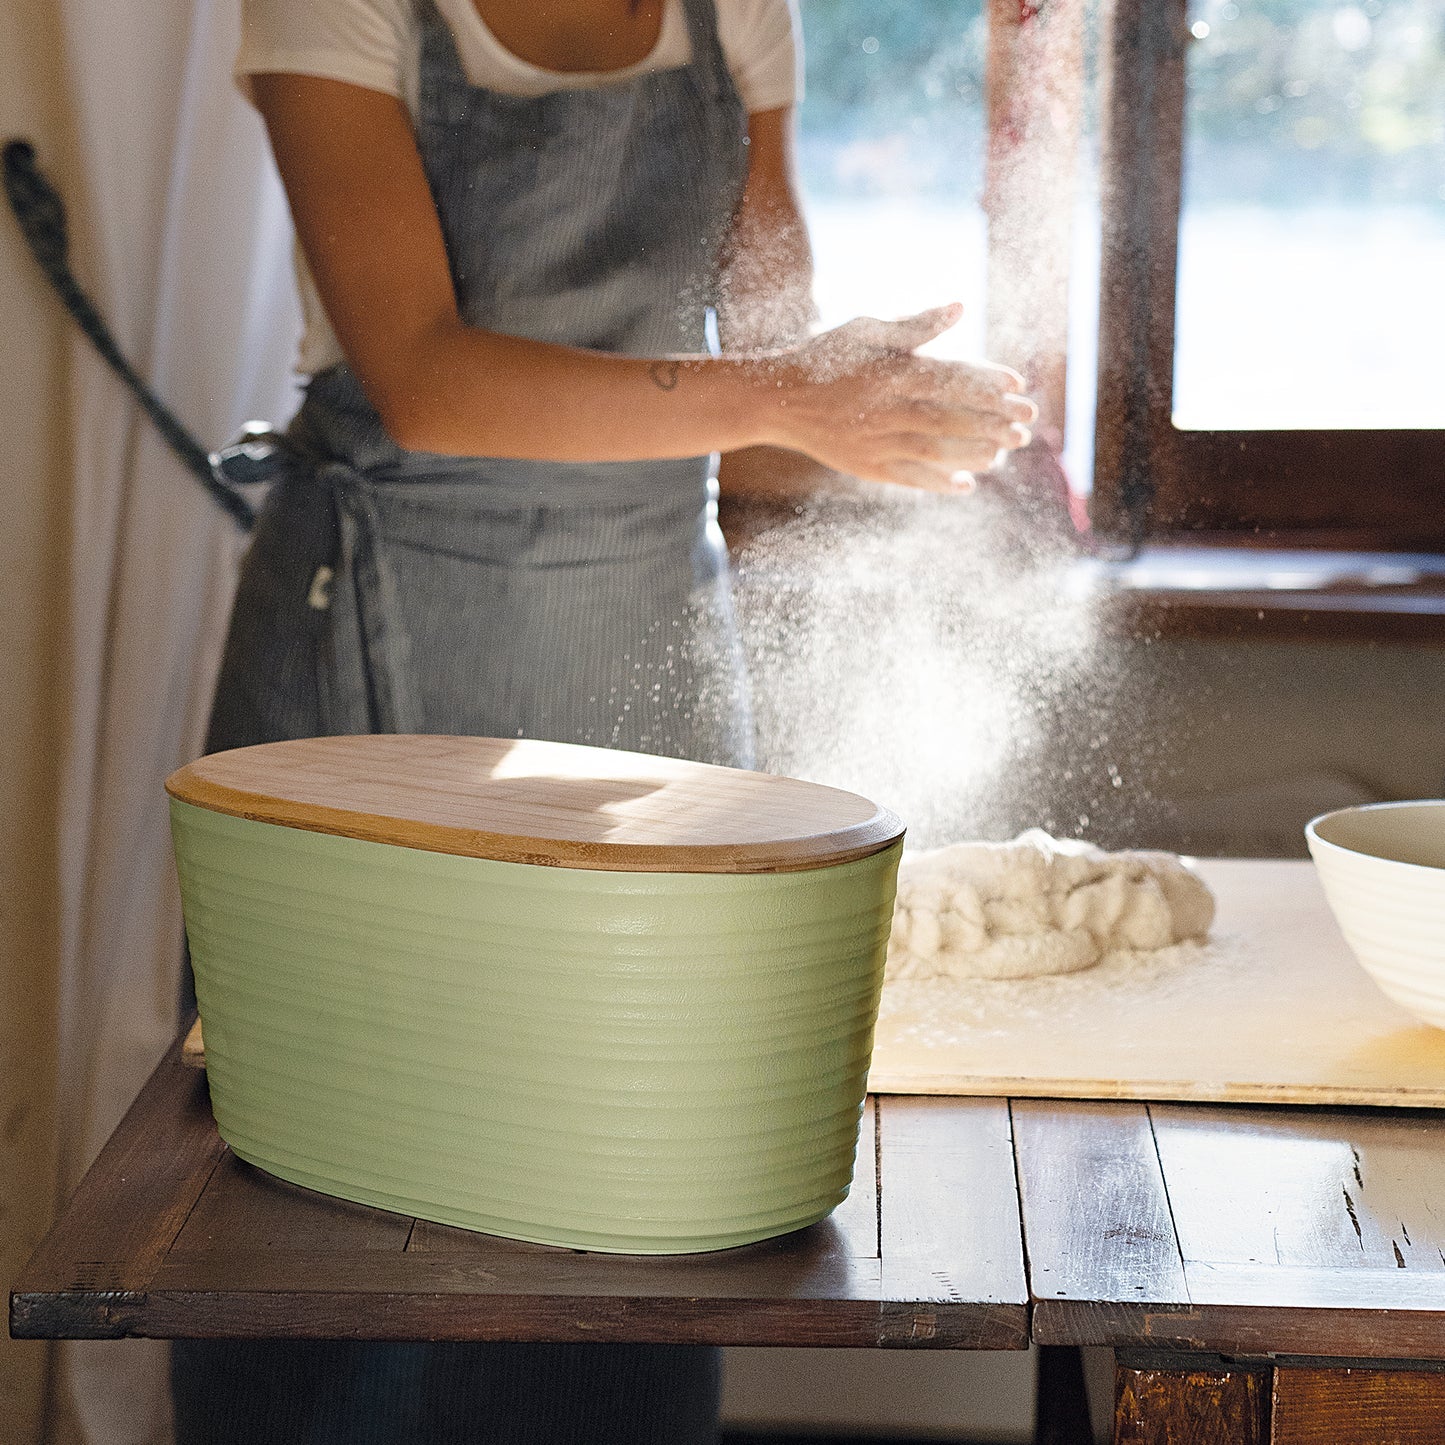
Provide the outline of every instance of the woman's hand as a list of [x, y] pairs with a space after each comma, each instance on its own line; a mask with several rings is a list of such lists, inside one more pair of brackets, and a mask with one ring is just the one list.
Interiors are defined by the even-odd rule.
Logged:
[[781, 354], [775, 366], [777, 444], [801, 451], [834, 469], [863, 479], [946, 492], [972, 488], [974, 472], [989, 470], [1004, 452], [1027, 444], [1038, 408], [1021, 394], [1023, 378], [1004, 366], [921, 357], [915, 350], [956, 323], [963, 309], [953, 304], [890, 323], [860, 317]]

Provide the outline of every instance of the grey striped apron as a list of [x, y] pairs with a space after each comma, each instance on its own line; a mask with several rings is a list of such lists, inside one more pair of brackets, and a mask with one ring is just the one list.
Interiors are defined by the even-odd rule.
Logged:
[[[243, 571], [208, 738], [209, 750], [292, 736], [399, 730], [545, 738], [748, 765], [752, 736], [722, 547], [710, 497], [710, 458], [571, 465], [405, 452], [389, 439], [350, 369], [341, 364], [314, 377], [288, 436], [293, 459], [263, 511]], [[719, 246], [746, 174], [746, 119], [718, 42], [711, 0], [683, 0], [692, 44], [691, 64], [604, 88], [519, 99], [468, 84], [446, 25], [428, 5], [422, 18], [418, 145], [443, 228], [460, 311], [467, 324], [534, 339], [638, 356], [703, 351]]]
[[[407, 453], [390, 442], [351, 371], [340, 365], [315, 376], [288, 435], [289, 462], [265, 504], [241, 578], [208, 738], [209, 750], [323, 732], [418, 731], [549, 738], [747, 765], [751, 755], [750, 725], [722, 549], [709, 495], [710, 459], [569, 465]], [[683, 0], [693, 55], [688, 65], [599, 89], [516, 99], [469, 85], [446, 26], [428, 5], [423, 12], [417, 141], [441, 221], [461, 314], [469, 324], [542, 340], [639, 355], [703, 351], [719, 245], [746, 178], [745, 117], [718, 42], [712, 0]], [[717, 1351], [677, 1346], [181, 1341], [172, 1352], [178, 1445], [437, 1445], [460, 1441], [506, 1445], [699, 1445], [716, 1437]]]

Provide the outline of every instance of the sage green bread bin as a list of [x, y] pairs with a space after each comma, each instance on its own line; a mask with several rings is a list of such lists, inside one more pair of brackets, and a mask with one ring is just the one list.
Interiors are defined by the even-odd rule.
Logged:
[[294, 1184], [422, 1218], [534, 1242], [622, 1253], [683, 1253], [743, 1245], [818, 1221], [844, 1199], [850, 1184], [901, 847], [898, 819], [857, 796], [789, 779], [602, 749], [476, 738], [372, 736], [274, 743], [205, 757], [168, 779], [176, 853], [217, 1127], [238, 1156]]

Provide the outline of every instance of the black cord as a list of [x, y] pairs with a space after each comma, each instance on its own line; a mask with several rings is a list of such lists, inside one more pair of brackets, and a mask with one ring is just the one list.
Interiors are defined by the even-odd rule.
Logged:
[[254, 508], [220, 476], [211, 456], [127, 362], [102, 316], [76, 279], [68, 261], [68, 239], [64, 206], [58, 193], [39, 169], [33, 145], [22, 138], [6, 142], [3, 152], [3, 181], [6, 197], [31, 251], [55, 292], [104, 360], [132, 392], [178, 458], [244, 530], [250, 530], [255, 520]]

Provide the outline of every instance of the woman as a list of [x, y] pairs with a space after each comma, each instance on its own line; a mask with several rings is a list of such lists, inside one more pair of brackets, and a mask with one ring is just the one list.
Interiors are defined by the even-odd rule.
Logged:
[[[747, 765], [751, 742], [719, 535], [710, 521], [710, 454], [761, 442], [791, 448], [866, 480], [945, 490], [1025, 440], [1034, 410], [1007, 369], [919, 359], [913, 350], [958, 319], [952, 306], [895, 324], [861, 321], [806, 340], [809, 257], [789, 157], [795, 38], [787, 0], [249, 0], [240, 70], [267, 124], [305, 259], [307, 397], [287, 439], [292, 464], [268, 500], [243, 575], [212, 722], [211, 748], [323, 733], [413, 731], [539, 736]], [[716, 1355], [677, 1347], [190, 1346], [175, 1352], [178, 1435], [190, 1440], [696, 1441], [715, 1431]], [[709, 307], [730, 351], [709, 355]]]

